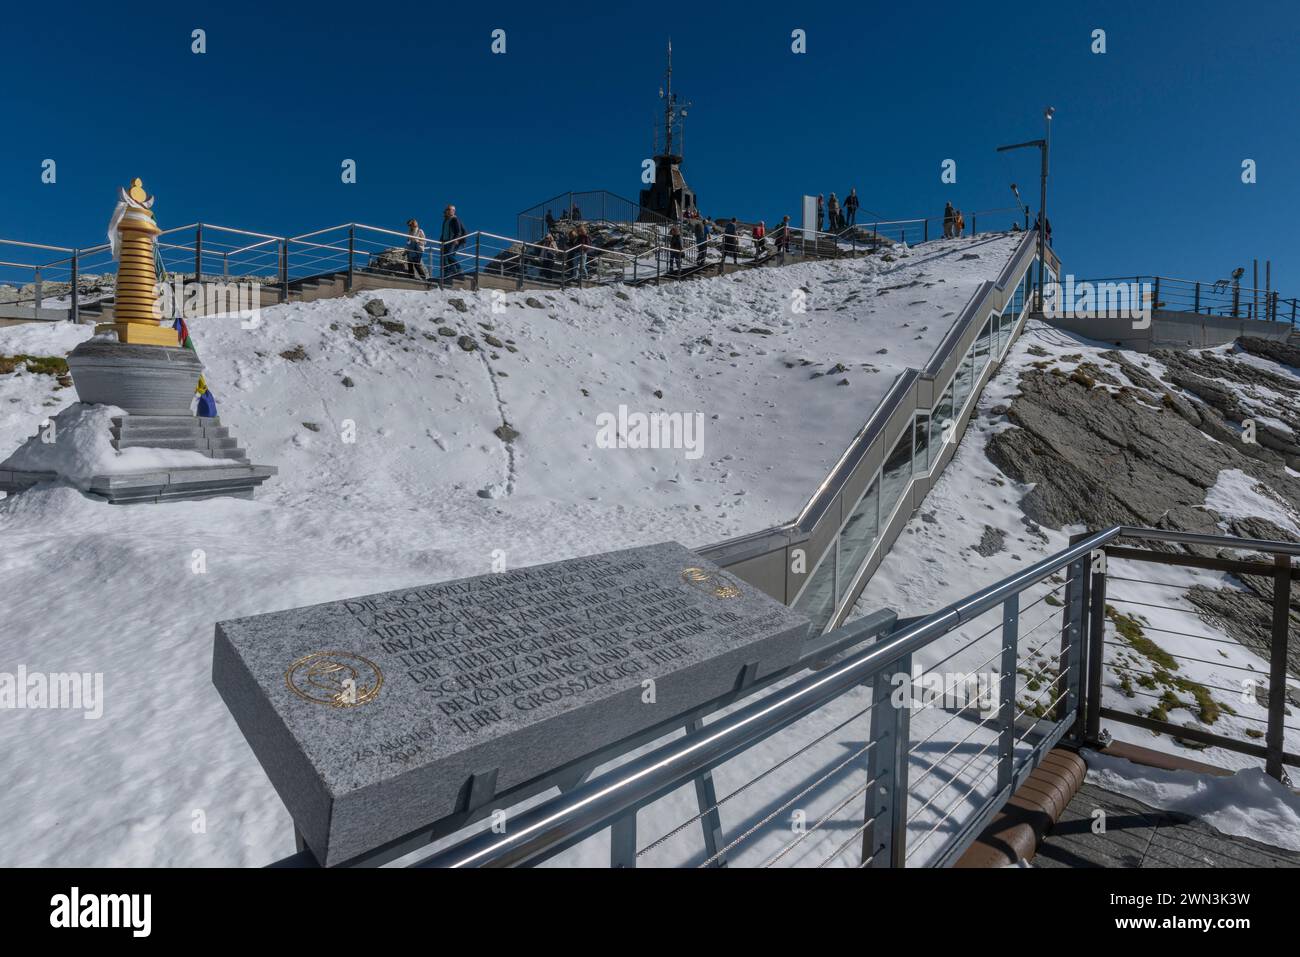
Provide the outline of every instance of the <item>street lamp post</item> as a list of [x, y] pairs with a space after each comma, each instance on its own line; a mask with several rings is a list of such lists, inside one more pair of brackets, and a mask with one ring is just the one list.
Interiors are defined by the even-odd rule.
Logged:
[[1044, 111], [1045, 123], [1045, 138], [998, 147], [997, 152], [1003, 152], [1023, 148], [1037, 147], [1040, 151], [1041, 161], [1039, 220], [1037, 226], [1038, 279], [1037, 288], [1038, 311], [1042, 311], [1045, 273], [1045, 258], [1047, 219], [1046, 209], [1047, 199], [1047, 184], [1049, 164], [1050, 124], [1055, 111], [1053, 107], [1048, 106]]

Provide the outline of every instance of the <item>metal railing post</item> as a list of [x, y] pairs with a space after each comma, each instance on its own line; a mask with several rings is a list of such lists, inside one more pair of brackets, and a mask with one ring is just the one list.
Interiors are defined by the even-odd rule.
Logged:
[[[871, 823], [864, 829], [862, 859], [872, 868], [903, 867], [906, 863], [906, 830], [908, 803], [908, 760], [910, 736], [910, 705], [913, 694], [911, 655], [907, 655], [877, 674], [872, 683], [873, 689], [867, 775], [872, 785], [867, 791], [865, 819]], [[897, 707], [892, 699], [897, 685], [894, 675], [903, 675], [904, 701]]]
[[1085, 741], [1095, 746], [1101, 742], [1101, 707], [1106, 608], [1106, 553], [1102, 549], [1095, 560], [1091, 575], [1088, 647], [1088, 666], [1086, 680]]
[[481, 233], [476, 231], [475, 236], [475, 265], [472, 281], [472, 288], [476, 293], [479, 289], [479, 272], [481, 268], [480, 247]]
[[923, 223], [923, 242], [928, 242], [928, 218]]
[[[1071, 564], [1068, 568], [1058, 662], [1058, 700], [1054, 717], [1058, 721], [1066, 720], [1070, 715], [1078, 716], [1082, 658], [1083, 621], [1087, 598], [1090, 557], [1085, 555]], [[1072, 546], [1088, 536], [1084, 533], [1070, 537]], [[1077, 741], [1080, 728], [1076, 719], [1072, 736]]]
[[70, 311], [70, 319], [73, 324], [79, 324], [79, 249], [74, 249], [71, 262], [71, 288]]
[[[723, 833], [712, 771], [705, 771], [694, 777], [694, 786], [700, 817], [705, 852], [713, 867], [727, 867], [726, 852], [721, 850], [723, 846]], [[698, 718], [686, 723], [685, 731], [688, 735], [703, 731], [705, 725], [702, 719]]]
[[1154, 283], [1152, 307], [1152, 312], [1153, 316], [1156, 311], [1159, 307], [1160, 301], [1160, 277], [1156, 276], [1154, 279]]
[[1016, 686], [1018, 649], [1019, 593], [1010, 595], [1003, 603], [1002, 634], [1002, 648], [999, 677], [998, 719], [999, 735], [998, 751], [999, 757], [997, 788], [999, 792], [1010, 787], [1013, 782], [1014, 772]]
[[351, 293], [353, 289], [354, 280], [355, 236], [355, 225], [350, 225], [348, 231], [348, 265], [345, 283], [345, 293]]
[[40, 267], [36, 267], [34, 271], [34, 286], [33, 315], [35, 319], [39, 320], [40, 318], [43, 299], [43, 281]]
[[977, 217], [974, 215], [972, 215], [971, 224], [971, 238], [975, 237], [977, 233]]
[[1273, 578], [1273, 612], [1270, 654], [1268, 720], [1266, 732], [1266, 774], [1280, 781], [1284, 780], [1283, 761], [1287, 688], [1287, 655], [1291, 574], [1291, 564], [1288, 556], [1278, 553], [1274, 558], [1275, 570]]
[[612, 822], [610, 829], [610, 860], [612, 868], [636, 868], [637, 808], [631, 808]]
[[203, 226], [201, 223], [196, 226], [195, 241], [195, 270], [194, 281], [200, 285], [202, 282], [202, 242]]
[[280, 267], [279, 271], [280, 275], [280, 300], [282, 303], [287, 302], [289, 297], [288, 282], [288, 238], [280, 239]]
[[1200, 300], [1201, 296], [1201, 284], [1198, 280], [1195, 284], [1194, 297], [1194, 312], [1199, 313]]
[[222, 253], [223, 263], [223, 273], [222, 271], [223, 281], [228, 281], [229, 277], [229, 264], [228, 260], [229, 252], [227, 251]]

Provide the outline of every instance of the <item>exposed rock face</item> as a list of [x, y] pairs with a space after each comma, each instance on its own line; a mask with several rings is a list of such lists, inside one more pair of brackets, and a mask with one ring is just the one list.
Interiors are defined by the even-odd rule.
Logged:
[[[1300, 479], [1288, 472], [1300, 451], [1291, 435], [1256, 422], [1256, 443], [1246, 442], [1236, 425], [1262, 414], [1284, 422], [1300, 435], [1300, 377], [1283, 376], [1213, 352], [1156, 351], [1150, 355], [1168, 370], [1165, 382], [1122, 353], [1110, 351], [1099, 357], [1115, 363], [1131, 385], [1108, 390], [1098, 382], [1118, 383], [1120, 379], [1084, 362], [1070, 376], [1058, 369], [1030, 368], [1020, 375], [1019, 393], [1005, 413], [1016, 427], [991, 436], [985, 449], [990, 460], [1012, 478], [1035, 485], [1020, 504], [1028, 520], [1056, 528], [1075, 523], [1097, 530], [1121, 523], [1221, 535], [1223, 517], [1204, 504], [1221, 471], [1234, 468], [1258, 480], [1272, 494], [1300, 510]], [[1246, 589], [1191, 588], [1186, 595], [1207, 620], [1267, 658], [1270, 644], [1273, 592], [1270, 576], [1239, 575]], [[1246, 538], [1295, 541], [1297, 537], [1265, 518], [1233, 518], [1228, 524], [1232, 534]], [[1300, 350], [1277, 342], [1242, 338], [1237, 348], [1285, 365], [1300, 360]], [[1300, 582], [1292, 582], [1289, 670], [1300, 676]], [[1190, 546], [1187, 552], [1213, 556], [1215, 549]]]
[[[1020, 427], [991, 436], [987, 448], [990, 459], [1011, 477], [1036, 485], [1021, 504], [1032, 520], [1055, 528], [1079, 522], [1098, 528], [1119, 523], [1202, 531], [1217, 529], [1212, 517], [1200, 508], [1222, 469], [1238, 469], [1257, 478], [1294, 503], [1300, 504], [1300, 480], [1284, 472], [1287, 456], [1264, 445], [1245, 443], [1226, 417], [1249, 418], [1230, 389], [1190, 371], [1200, 357], [1188, 353], [1152, 353], [1171, 368], [1171, 379], [1201, 400], [1201, 405], [1175, 394], [1131, 362], [1121, 363], [1126, 376], [1146, 388], [1159, 389], [1157, 402], [1131, 389], [1110, 390], [1086, 385], [1079, 376], [1068, 377], [1059, 371], [1027, 370], [1020, 379], [1021, 392], [1008, 409], [1009, 419]], [[1218, 358], [1212, 360], [1244, 381], [1265, 382], [1270, 373]], [[1268, 382], [1270, 388], [1292, 395], [1300, 394], [1300, 380]], [[1273, 416], [1300, 415], [1296, 410], [1277, 408]]]

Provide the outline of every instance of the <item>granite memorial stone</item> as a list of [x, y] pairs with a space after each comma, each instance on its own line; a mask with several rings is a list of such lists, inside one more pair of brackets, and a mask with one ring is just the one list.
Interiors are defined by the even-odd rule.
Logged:
[[219, 623], [215, 630], [213, 681], [314, 854], [325, 865], [341, 863], [469, 808], [471, 782], [493, 781], [493, 794], [511, 789], [794, 663], [806, 636], [808, 620], [675, 542], [649, 546]]

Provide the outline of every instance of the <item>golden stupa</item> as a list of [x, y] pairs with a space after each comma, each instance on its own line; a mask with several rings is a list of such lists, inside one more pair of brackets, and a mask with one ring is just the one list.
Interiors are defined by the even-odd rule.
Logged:
[[117, 219], [116, 228], [119, 239], [119, 260], [111, 328], [115, 329], [120, 342], [127, 344], [178, 347], [177, 333], [170, 325], [160, 325], [159, 303], [155, 262], [155, 238], [161, 232], [155, 222], [152, 207], [154, 200], [144, 189], [140, 178], [134, 178], [129, 189], [120, 190], [120, 215]]

